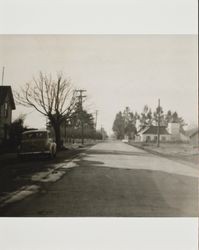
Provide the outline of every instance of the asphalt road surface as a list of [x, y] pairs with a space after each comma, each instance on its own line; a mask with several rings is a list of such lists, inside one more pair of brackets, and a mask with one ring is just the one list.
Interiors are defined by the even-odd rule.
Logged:
[[106, 141], [108, 142], [99, 143], [78, 155], [71, 161], [59, 163], [56, 173], [58, 177], [55, 182], [51, 182], [52, 178], [47, 179], [42, 183], [41, 174], [33, 178], [36, 184], [40, 183], [38, 191], [24, 199], [20, 201], [9, 204], [2, 209], [0, 213], [1, 216], [18, 216], [22, 217], [26, 216], [37, 217], [44, 216], [55, 217], [59, 216], [64, 217], [71, 217], [75, 216], [82, 217], [98, 216], [113, 217], [165, 217], [198, 216], [198, 170], [191, 167], [147, 152], [136, 148], [119, 141]]

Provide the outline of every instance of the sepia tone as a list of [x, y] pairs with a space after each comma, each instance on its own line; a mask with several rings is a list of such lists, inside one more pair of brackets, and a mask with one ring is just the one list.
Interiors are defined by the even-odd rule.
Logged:
[[0, 35], [0, 64], [1, 70], [0, 105], [0, 217], [7, 217], [118, 217], [198, 217], [198, 151], [197, 52], [197, 36], [193, 35]]

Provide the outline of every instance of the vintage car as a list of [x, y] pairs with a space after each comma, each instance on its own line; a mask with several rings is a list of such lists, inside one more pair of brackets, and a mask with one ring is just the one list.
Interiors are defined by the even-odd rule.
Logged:
[[45, 130], [29, 130], [31, 131], [27, 131], [22, 134], [22, 138], [21, 143], [18, 148], [18, 154], [19, 158], [21, 158], [26, 155], [41, 154], [46, 154], [50, 156], [48, 157], [54, 158], [56, 155], [56, 144], [53, 139], [49, 131]]

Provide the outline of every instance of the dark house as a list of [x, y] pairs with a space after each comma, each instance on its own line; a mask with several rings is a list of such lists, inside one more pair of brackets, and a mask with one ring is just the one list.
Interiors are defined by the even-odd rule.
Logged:
[[16, 109], [11, 87], [12, 86], [0, 86], [0, 143], [1, 143], [5, 140], [9, 139], [9, 127], [12, 121], [12, 110]]

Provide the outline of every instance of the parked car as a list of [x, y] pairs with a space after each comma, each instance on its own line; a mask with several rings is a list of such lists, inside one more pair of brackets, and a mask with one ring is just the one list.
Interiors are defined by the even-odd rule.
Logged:
[[18, 156], [21, 158], [26, 155], [45, 154], [49, 155], [52, 159], [53, 158], [56, 156], [56, 144], [53, 139], [49, 131], [45, 130], [29, 130], [31, 131], [27, 131], [22, 134], [22, 140], [20, 145], [18, 148]]

